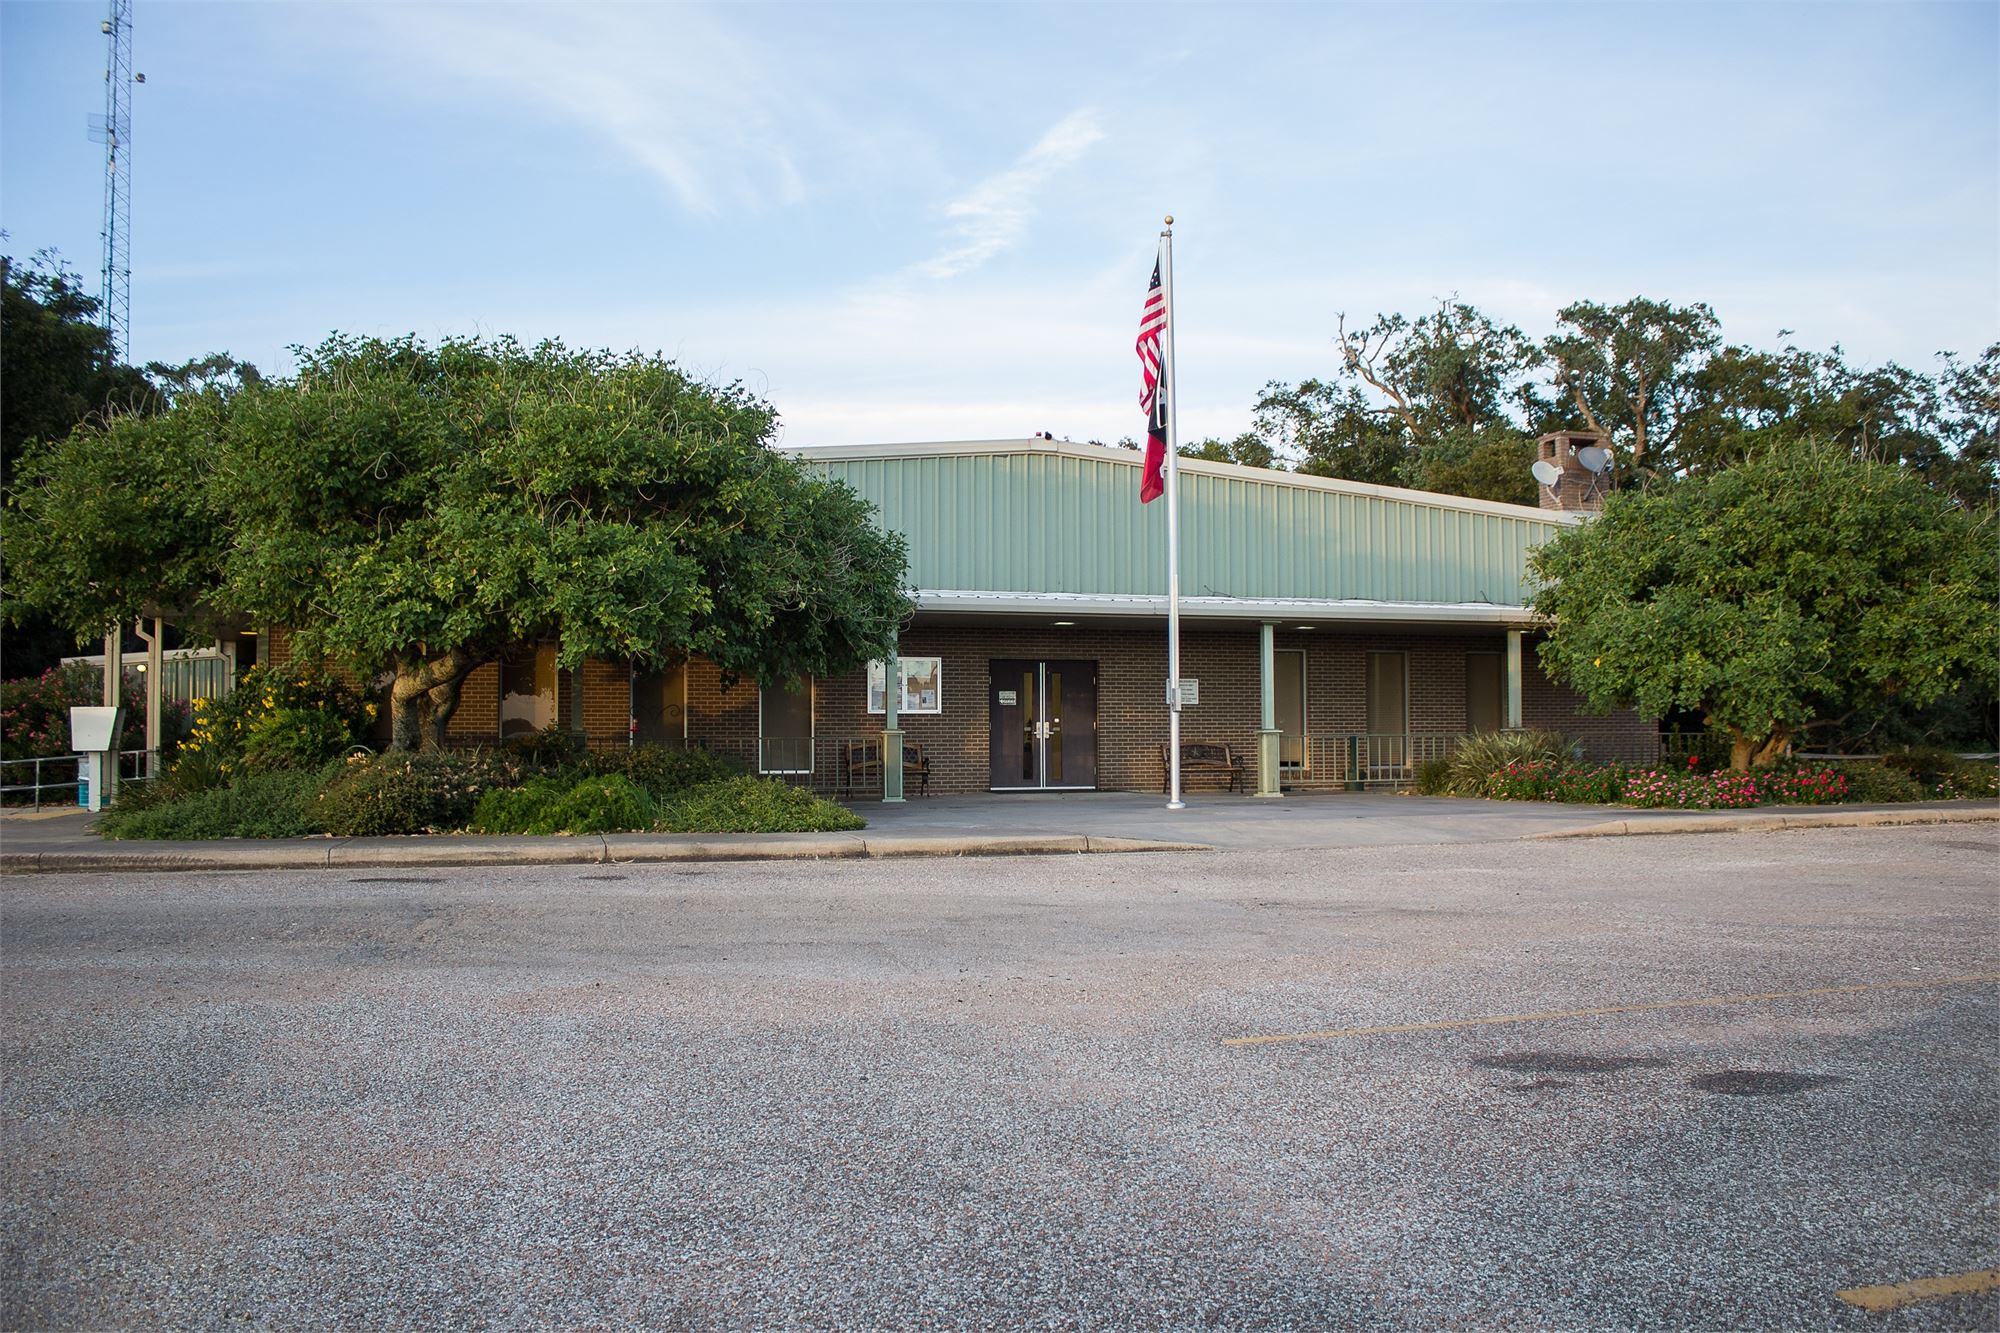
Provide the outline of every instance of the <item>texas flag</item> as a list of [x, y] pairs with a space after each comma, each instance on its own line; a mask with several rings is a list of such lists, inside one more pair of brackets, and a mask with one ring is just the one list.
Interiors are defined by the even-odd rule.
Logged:
[[1161, 264], [1158, 256], [1142, 310], [1142, 319], [1135, 348], [1142, 365], [1142, 390], [1139, 403], [1149, 416], [1148, 434], [1140, 495], [1142, 503], [1148, 503], [1164, 493], [1165, 483], [1168, 390], [1161, 348], [1162, 336], [1167, 324], [1167, 308], [1161, 280]]

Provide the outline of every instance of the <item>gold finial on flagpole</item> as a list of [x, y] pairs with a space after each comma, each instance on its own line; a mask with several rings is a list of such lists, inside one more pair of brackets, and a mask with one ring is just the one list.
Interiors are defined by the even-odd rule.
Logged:
[[1165, 225], [1172, 226], [1174, 222], [1174, 217], [1170, 214], [1165, 216]]

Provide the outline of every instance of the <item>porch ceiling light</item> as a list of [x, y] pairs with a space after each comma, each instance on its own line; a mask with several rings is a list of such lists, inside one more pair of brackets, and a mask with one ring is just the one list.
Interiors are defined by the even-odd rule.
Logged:
[[1302, 624], [1294, 627], [1298, 630], [1311, 630], [1316, 629], [1316, 625]]
[[1075, 621], [1065, 620], [1060, 620], [1051, 623], [1057, 627], [1069, 627], [1074, 625]]

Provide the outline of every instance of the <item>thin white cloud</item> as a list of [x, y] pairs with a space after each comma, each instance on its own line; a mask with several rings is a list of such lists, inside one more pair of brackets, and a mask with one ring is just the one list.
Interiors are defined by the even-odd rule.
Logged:
[[1038, 209], [1040, 195], [1056, 174], [1073, 163], [1104, 136], [1092, 108], [1080, 108], [1059, 121], [1009, 169], [989, 177], [945, 207], [945, 216], [952, 221], [956, 243], [915, 267], [917, 272], [930, 278], [949, 278], [983, 265], [986, 261], [1021, 241]]
[[662, 184], [686, 210], [714, 215], [727, 207], [796, 202], [807, 192], [794, 135], [824, 132], [835, 116], [773, 52], [753, 43], [712, 13], [692, 5], [450, 6], [359, 6], [388, 30], [394, 54], [434, 77], [441, 69], [512, 101], [536, 103], [597, 135]]

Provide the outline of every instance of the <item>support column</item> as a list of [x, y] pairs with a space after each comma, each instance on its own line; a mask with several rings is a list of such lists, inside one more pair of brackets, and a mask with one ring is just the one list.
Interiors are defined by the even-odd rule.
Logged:
[[898, 641], [892, 636], [887, 657], [884, 664], [884, 726], [881, 735], [881, 748], [884, 803], [901, 803], [905, 800], [903, 782], [903, 733], [899, 726], [898, 708], [900, 691], [900, 659]]
[[136, 624], [135, 631], [146, 645], [145, 688], [146, 722], [146, 775], [149, 779], [159, 777], [162, 734], [163, 692], [163, 620], [154, 616], [149, 633], [143, 619]]
[[[107, 707], [123, 707], [123, 659], [122, 652], [123, 624], [115, 626], [106, 634], [104, 644], [103, 705]], [[108, 808], [115, 799], [119, 784], [120, 744], [123, 728], [115, 726], [111, 737], [108, 770], [102, 779], [102, 805]]]
[[1523, 728], [1523, 710], [1522, 706], [1524, 666], [1523, 659], [1523, 630], [1507, 630], [1506, 652], [1505, 729], [1516, 730]]
[[1276, 798], [1282, 795], [1280, 781], [1280, 732], [1276, 725], [1275, 702], [1275, 626], [1271, 621], [1260, 624], [1259, 654], [1261, 719], [1258, 746], [1257, 797]]

